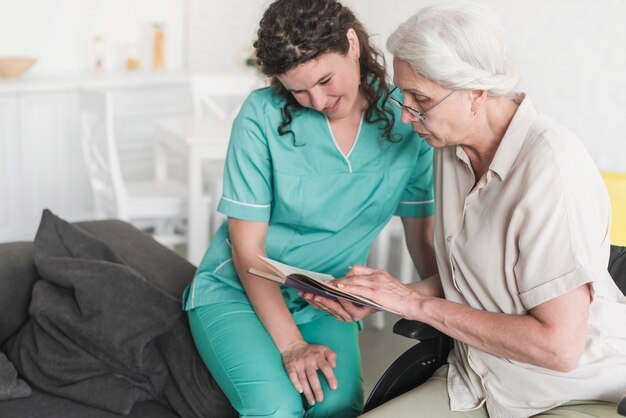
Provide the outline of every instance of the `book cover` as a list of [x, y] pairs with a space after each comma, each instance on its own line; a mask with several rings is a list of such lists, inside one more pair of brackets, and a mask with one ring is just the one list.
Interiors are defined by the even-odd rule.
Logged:
[[267, 266], [270, 271], [264, 271], [254, 268], [249, 268], [248, 272], [258, 277], [299, 290], [328, 298], [332, 300], [344, 299], [360, 306], [368, 306], [376, 309], [386, 311], [398, 315], [398, 313], [382, 306], [366, 298], [347, 292], [328, 283], [325, 281], [335, 279], [332, 275], [301, 269], [261, 256], [256, 256]]

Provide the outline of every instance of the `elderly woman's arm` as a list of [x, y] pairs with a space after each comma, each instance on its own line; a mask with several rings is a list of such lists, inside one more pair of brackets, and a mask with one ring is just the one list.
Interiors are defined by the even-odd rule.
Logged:
[[588, 314], [591, 297], [588, 283], [533, 308], [525, 315], [514, 315], [486, 312], [423, 293], [404, 285], [383, 271], [372, 270], [371, 274], [366, 274], [345, 279], [337, 285], [346, 290], [371, 299], [380, 304], [400, 312], [404, 318], [421, 321], [436, 328], [453, 338], [494, 355], [539, 366], [557, 371], [566, 372], [576, 368], [584, 348]]

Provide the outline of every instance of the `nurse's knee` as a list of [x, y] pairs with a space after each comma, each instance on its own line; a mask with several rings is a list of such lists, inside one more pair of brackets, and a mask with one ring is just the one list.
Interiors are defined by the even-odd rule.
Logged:
[[293, 390], [284, 392], [279, 391], [267, 396], [259, 396], [252, 403], [241, 408], [236, 408], [242, 418], [248, 417], [251, 418], [288, 418], [301, 417], [303, 413], [303, 405], [301, 395]]
[[324, 395], [324, 401], [315, 405], [308, 410], [306, 416], [308, 418], [321, 418], [325, 417], [342, 418], [352, 418], [360, 415], [364, 404], [363, 397], [364, 396], [362, 387], [358, 381], [353, 384], [345, 384], [336, 390], [327, 390]]

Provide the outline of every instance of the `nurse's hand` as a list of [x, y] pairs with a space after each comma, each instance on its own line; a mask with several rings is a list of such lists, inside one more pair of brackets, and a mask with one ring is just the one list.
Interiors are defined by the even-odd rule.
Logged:
[[[338, 320], [344, 322], [353, 322], [358, 321], [376, 312], [376, 310], [370, 307], [356, 305], [348, 301], [342, 300], [335, 301], [321, 296], [310, 293], [299, 291], [299, 295], [305, 299], [310, 304], [318, 309], [323, 310], [334, 316]], [[337, 279], [330, 282], [336, 286]]]
[[318, 370], [322, 372], [326, 379], [330, 388], [334, 390], [339, 386], [333, 370], [336, 366], [336, 353], [329, 348], [323, 345], [309, 344], [304, 341], [298, 341], [286, 349], [281, 353], [284, 366], [292, 383], [298, 392], [304, 395], [310, 405], [323, 401], [324, 396], [318, 375]]

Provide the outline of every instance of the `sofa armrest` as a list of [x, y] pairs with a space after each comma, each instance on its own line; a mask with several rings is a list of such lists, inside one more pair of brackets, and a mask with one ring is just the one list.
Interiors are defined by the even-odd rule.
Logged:
[[141, 274], [152, 284], [161, 290], [175, 298], [180, 300], [184, 289], [193, 278], [195, 274], [196, 267], [183, 257], [159, 243], [150, 236], [126, 222], [119, 220], [103, 220], [97, 221], [82, 222], [73, 224], [106, 244], [129, 266], [135, 269]]
[[405, 337], [422, 341], [437, 338], [445, 335], [440, 331], [428, 325], [418, 321], [414, 321], [403, 319], [401, 319], [394, 324], [393, 331], [394, 333]]

